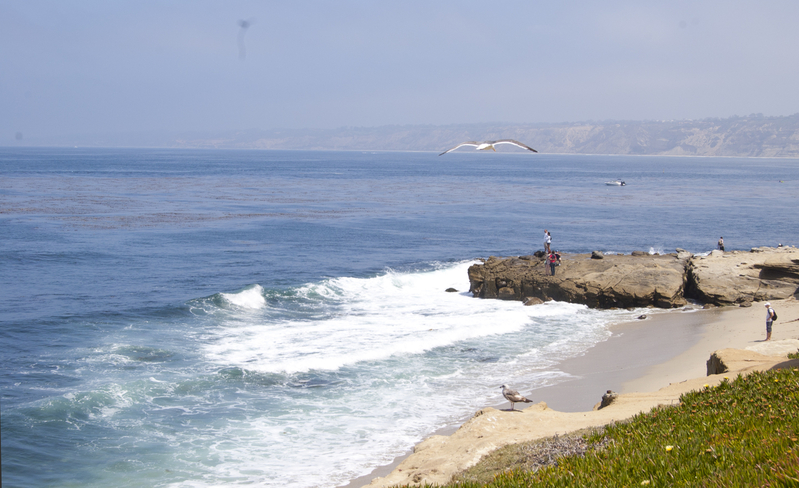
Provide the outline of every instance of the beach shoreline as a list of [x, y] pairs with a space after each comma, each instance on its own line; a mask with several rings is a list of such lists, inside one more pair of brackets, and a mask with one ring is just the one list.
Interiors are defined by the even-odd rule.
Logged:
[[[756, 302], [750, 307], [729, 307], [702, 309], [695, 305], [676, 310], [652, 310], [645, 319], [620, 322], [610, 326], [611, 335], [606, 341], [600, 342], [579, 356], [567, 359], [556, 365], [557, 369], [570, 375], [569, 380], [530, 391], [517, 384], [519, 391], [536, 402], [544, 402], [549, 409], [568, 414], [591, 411], [607, 390], [634, 395], [655, 392], [670, 385], [704, 377], [707, 373], [706, 361], [714, 351], [731, 348], [761, 347], [765, 338], [765, 309], [762, 302]], [[780, 311], [781, 319], [774, 323], [773, 341], [799, 338], [799, 311], [799, 302], [793, 299], [772, 301], [773, 306]], [[359, 488], [393, 472], [415, 451], [411, 450], [388, 464], [377, 468], [367, 475], [354, 479], [342, 488]], [[459, 430], [469, 418], [438, 430], [429, 436], [450, 436]], [[509, 409], [509, 403], [505, 402], [490, 407], [501, 411]], [[565, 425], [557, 434], [575, 430]], [[541, 409], [538, 404], [529, 409]]]

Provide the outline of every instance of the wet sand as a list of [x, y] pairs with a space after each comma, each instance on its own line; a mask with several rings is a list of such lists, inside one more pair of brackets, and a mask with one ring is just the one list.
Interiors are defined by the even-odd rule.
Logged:
[[[654, 391], [673, 382], [706, 375], [705, 362], [712, 351], [728, 347], [743, 347], [764, 337], [764, 327], [754, 312], [766, 315], [756, 303], [751, 309], [730, 308], [726, 309], [656, 310], [647, 313], [646, 319], [616, 324], [611, 327], [611, 338], [593, 347], [580, 356], [569, 359], [556, 366], [573, 377], [555, 385], [529, 390], [518, 384], [520, 392], [536, 402], [545, 401], [548, 407], [561, 412], [591, 411], [608, 389], [619, 393]], [[412, 453], [397, 457], [391, 464], [379, 467], [369, 474], [353, 480], [343, 488], [361, 488], [375, 478], [386, 476]], [[431, 435], [449, 435], [455, 432], [468, 417], [459, 422], [436, 432]], [[739, 334], [729, 334], [724, 324], [732, 319], [735, 329], [745, 329]], [[510, 405], [506, 402], [492, 406], [498, 409], [508, 409]], [[795, 333], [791, 338], [799, 337], [799, 322], [796, 322]], [[776, 325], [774, 339], [787, 338], [777, 332]], [[799, 316], [799, 306], [794, 314]]]

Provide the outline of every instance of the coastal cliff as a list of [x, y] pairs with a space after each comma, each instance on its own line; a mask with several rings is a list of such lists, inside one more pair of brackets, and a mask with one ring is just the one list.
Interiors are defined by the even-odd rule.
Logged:
[[682, 250], [672, 254], [656, 255], [640, 252], [629, 255], [574, 254], [562, 256], [562, 264], [556, 268], [555, 276], [549, 276], [544, 265], [543, 256], [492, 257], [469, 268], [470, 291], [475, 297], [525, 301], [532, 304], [541, 301], [553, 300], [584, 304], [592, 308], [627, 308], [652, 306], [662, 308], [673, 308], [685, 305], [688, 298], [716, 306], [736, 305], [749, 306], [753, 301], [782, 299], [799, 296], [799, 249], [792, 247], [758, 247], [750, 251], [712, 252], [706, 256], [695, 256]]
[[[799, 156], [799, 114], [784, 116], [768, 116], [753, 114], [749, 116], [693, 120], [643, 121], [590, 121], [548, 124], [457, 124], [436, 126], [424, 125], [364, 127], [345, 127], [334, 129], [292, 129], [248, 130], [217, 132], [167, 132], [78, 135], [40, 139], [26, 136], [25, 143], [36, 146], [147, 147], [294, 150], [343, 150], [440, 151], [466, 140], [483, 140], [511, 138], [523, 141], [542, 153], [559, 154], [588, 154], [700, 156], [771, 157], [795, 158]], [[501, 145], [496, 151], [506, 150]]]

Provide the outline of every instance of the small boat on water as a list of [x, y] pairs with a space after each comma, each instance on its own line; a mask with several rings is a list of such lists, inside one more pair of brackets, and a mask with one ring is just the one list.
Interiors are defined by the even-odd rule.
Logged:
[[606, 185], [613, 186], [626, 186], [626, 183], [622, 180], [618, 180], [605, 182]]

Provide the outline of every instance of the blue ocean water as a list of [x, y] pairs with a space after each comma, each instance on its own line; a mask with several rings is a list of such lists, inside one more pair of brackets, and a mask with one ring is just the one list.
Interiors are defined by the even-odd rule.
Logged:
[[[529, 254], [541, 248], [544, 228], [553, 234], [553, 247], [564, 252], [709, 251], [723, 235], [728, 250], [764, 245], [799, 245], [799, 161], [787, 159], [586, 156], [501, 153], [410, 153], [98, 149], [0, 149], [0, 393], [3, 486], [211, 486], [228, 485], [335, 487], [390, 461], [439, 428], [457, 422], [484, 406], [501, 402], [497, 386], [505, 382], [527, 391], [566, 379], [556, 364], [609, 337], [608, 326], [635, 311], [593, 311], [577, 305], [552, 302], [536, 307], [469, 297], [466, 270], [480, 256]], [[603, 184], [618, 177], [628, 182], [623, 188]]]

